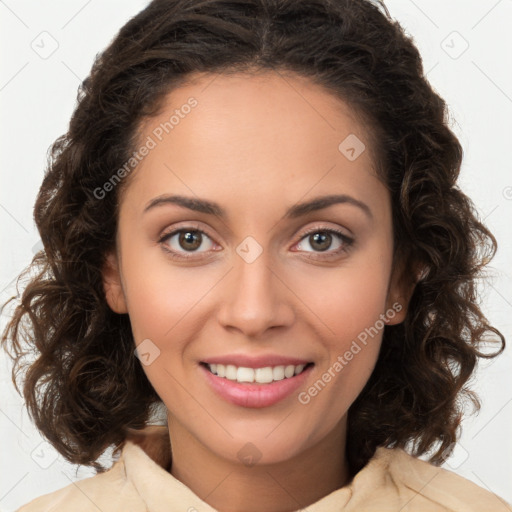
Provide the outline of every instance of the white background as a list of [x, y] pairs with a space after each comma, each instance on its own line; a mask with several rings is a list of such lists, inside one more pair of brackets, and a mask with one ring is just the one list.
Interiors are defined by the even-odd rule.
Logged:
[[[43, 176], [47, 149], [54, 140], [65, 131], [75, 104], [77, 87], [90, 70], [95, 54], [105, 47], [123, 24], [145, 6], [147, 0], [55, 0], [50, 3], [33, 0], [0, 0], [1, 45], [0, 70], [1, 138], [0, 238], [0, 299], [2, 303], [15, 292], [14, 279], [31, 259], [39, 238], [32, 219], [33, 204]], [[474, 201], [481, 216], [499, 240], [499, 250], [490, 270], [495, 277], [483, 288], [483, 307], [492, 324], [497, 326], [512, 343], [512, 177], [510, 159], [512, 140], [512, 36], [508, 26], [512, 16], [512, 0], [387, 0], [387, 5], [391, 13], [413, 37], [424, 59], [424, 67], [433, 86], [450, 106], [451, 126], [463, 145], [465, 156], [460, 185]], [[473, 385], [483, 400], [481, 414], [465, 419], [461, 441], [447, 467], [512, 502], [512, 352], [508, 347], [503, 356], [490, 363], [483, 363]], [[62, 487], [94, 473], [83, 467], [79, 472], [44, 444], [31, 423], [10, 381], [10, 372], [3, 354], [0, 360], [0, 428], [1, 434], [0, 511], [11, 511], [35, 497]], [[48, 52], [54, 48], [54, 54], [41, 56], [35, 51]], [[7, 322], [3, 315], [1, 327]]]

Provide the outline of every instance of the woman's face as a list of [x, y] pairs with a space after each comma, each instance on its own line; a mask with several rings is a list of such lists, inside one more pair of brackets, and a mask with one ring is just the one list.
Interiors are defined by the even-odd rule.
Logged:
[[235, 462], [243, 460], [244, 450], [253, 450], [262, 463], [283, 461], [296, 456], [336, 432], [344, 432], [347, 411], [370, 377], [379, 353], [383, 325], [402, 322], [406, 310], [399, 305], [401, 294], [392, 275], [392, 227], [390, 197], [384, 185], [375, 177], [366, 134], [344, 104], [304, 78], [271, 72], [260, 75], [196, 75], [197, 80], [170, 93], [160, 114], [143, 125], [140, 130], [139, 163], [121, 200], [116, 255], [111, 255], [104, 277], [107, 300], [114, 311], [129, 315], [141, 362], [150, 382], [169, 410], [169, 427], [181, 430], [215, 454]]

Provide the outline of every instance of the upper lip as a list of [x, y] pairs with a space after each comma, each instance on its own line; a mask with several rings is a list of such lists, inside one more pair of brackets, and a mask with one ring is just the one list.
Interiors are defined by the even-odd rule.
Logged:
[[212, 357], [202, 360], [203, 363], [210, 364], [222, 364], [226, 365], [230, 364], [238, 367], [259, 368], [272, 366], [305, 365], [312, 362], [304, 359], [273, 354], [257, 356], [251, 356], [243, 354], [229, 354], [227, 355]]

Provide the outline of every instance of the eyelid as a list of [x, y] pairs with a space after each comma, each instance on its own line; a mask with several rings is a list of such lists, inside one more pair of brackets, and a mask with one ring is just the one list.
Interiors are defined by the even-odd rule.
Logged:
[[310, 234], [318, 232], [330, 232], [338, 234], [343, 237], [347, 239], [353, 239], [353, 235], [343, 232], [348, 231], [340, 227], [334, 227], [323, 224], [320, 223], [309, 228], [302, 232], [301, 233], [299, 240], [300, 241]]
[[[338, 258], [344, 253], [348, 252], [353, 246], [355, 242], [355, 238], [351, 235], [346, 234], [343, 230], [343, 228], [337, 227], [329, 227], [324, 224], [320, 224], [307, 229], [306, 231], [302, 232], [298, 241], [294, 243], [293, 247], [297, 246], [311, 234], [320, 232], [333, 234], [338, 236], [341, 240], [342, 246], [336, 250], [329, 249], [325, 251], [304, 251], [307, 256], [304, 257], [318, 261], [321, 260], [326, 260]], [[295, 251], [299, 253], [303, 251]]]
[[172, 226], [172, 228], [163, 231], [157, 238], [157, 242], [170, 257], [178, 261], [197, 260], [205, 255], [210, 256], [212, 252], [218, 252], [218, 250], [213, 250], [198, 252], [196, 251], [188, 253], [185, 251], [177, 251], [167, 246], [166, 242], [179, 233], [187, 231], [196, 231], [204, 235], [206, 235], [213, 245], [221, 245], [216, 242], [215, 237], [211, 236], [207, 229], [196, 223], [192, 222], [184, 222], [184, 223]]
[[[165, 246], [164, 242], [181, 232], [188, 231], [196, 231], [208, 237], [214, 245], [219, 245], [214, 237], [210, 234], [208, 229], [197, 223], [185, 221], [163, 232], [158, 238], [158, 242], [163, 248], [168, 253], [177, 260], [193, 260], [198, 258], [194, 255], [206, 255], [211, 256], [211, 252], [219, 252], [219, 250], [212, 250], [201, 252], [194, 251], [189, 253], [187, 251], [179, 252], [172, 250]], [[294, 247], [300, 243], [311, 234], [319, 232], [330, 233], [336, 235], [342, 240], [343, 248], [334, 251], [330, 250], [324, 251], [303, 251], [309, 254], [313, 254], [316, 256], [307, 256], [308, 258], [318, 260], [320, 259], [333, 258], [350, 249], [354, 242], [354, 237], [343, 232], [343, 228], [337, 227], [330, 227], [324, 224], [317, 224], [301, 232], [299, 239], [291, 246]], [[304, 252], [302, 251], [293, 251], [296, 252]]]
[[158, 236], [158, 243], [169, 237], [183, 231], [197, 231], [207, 235], [213, 242], [216, 239], [209, 232], [207, 228], [204, 227], [198, 223], [194, 222], [184, 222], [173, 225], [172, 228], [166, 229]]

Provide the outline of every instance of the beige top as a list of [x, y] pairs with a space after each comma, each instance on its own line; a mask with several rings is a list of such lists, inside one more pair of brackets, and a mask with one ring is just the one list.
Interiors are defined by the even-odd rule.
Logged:
[[[512, 512], [512, 506], [499, 497], [451, 471], [436, 467], [401, 450], [379, 447], [374, 456], [363, 469], [358, 472], [349, 484], [333, 492], [307, 507], [307, 512], [431, 512], [435, 511], [494, 512]], [[168, 437], [154, 436], [143, 448], [131, 441], [127, 441], [118, 459], [109, 470], [69, 485], [61, 489], [37, 498], [20, 508], [18, 512], [99, 512], [215, 512], [215, 510], [185, 485], [164, 469], [170, 464], [170, 459], [161, 455], [168, 452]]]

